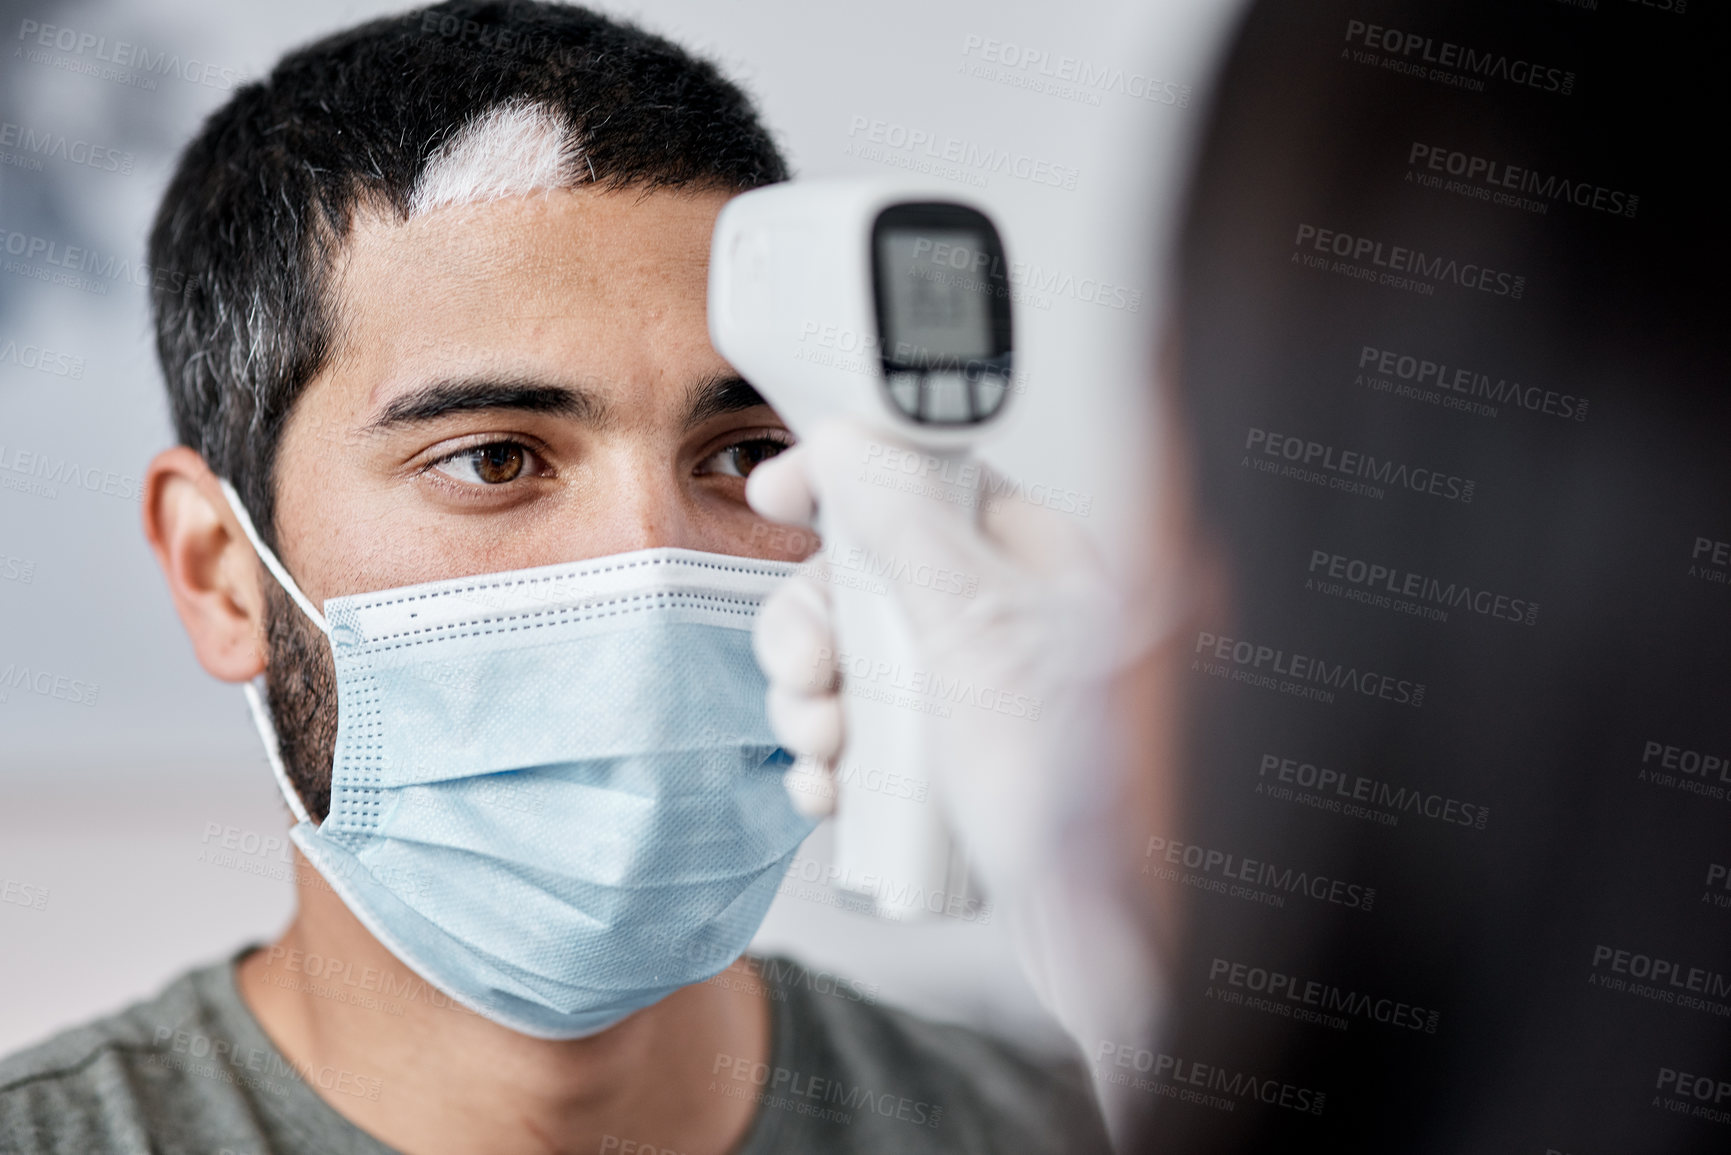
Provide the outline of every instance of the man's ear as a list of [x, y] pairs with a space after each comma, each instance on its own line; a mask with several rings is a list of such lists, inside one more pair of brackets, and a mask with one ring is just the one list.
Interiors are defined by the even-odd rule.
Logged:
[[213, 676], [231, 682], [244, 682], [264, 671], [267, 651], [262, 580], [263, 568], [224, 498], [217, 477], [194, 450], [181, 445], [159, 454], [149, 465], [144, 486], [143, 520], [145, 534], [164, 572], [174, 603], [201, 665]]

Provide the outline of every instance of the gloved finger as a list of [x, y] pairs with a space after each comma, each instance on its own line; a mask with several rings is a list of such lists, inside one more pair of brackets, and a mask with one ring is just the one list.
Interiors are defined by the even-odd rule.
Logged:
[[798, 576], [785, 583], [763, 603], [754, 625], [752, 638], [754, 655], [770, 684], [808, 695], [833, 690], [838, 683], [833, 627], [828, 599], [819, 584]]
[[806, 449], [802, 443], [780, 453], [752, 469], [747, 478], [746, 499], [751, 508], [761, 516], [780, 523], [808, 526], [812, 524], [815, 510], [815, 499], [805, 467]]
[[[1000, 554], [1014, 559], [1032, 572], [1048, 577], [1079, 568], [1095, 571], [1102, 570], [1103, 563], [1097, 543], [1074, 516], [1027, 500], [999, 499], [982, 503], [981, 532]], [[1015, 487], [987, 467], [983, 472], [986, 487], [992, 492], [1011, 493]]]
[[835, 813], [836, 787], [833, 771], [828, 763], [800, 755], [784, 774], [783, 785], [796, 811], [805, 817], [824, 818]]
[[770, 726], [780, 744], [794, 754], [830, 761], [839, 756], [844, 736], [843, 707], [837, 694], [807, 695], [793, 692], [772, 684], [766, 698], [766, 707]]
[[807, 453], [800, 461], [814, 488], [832, 549], [859, 549], [887, 570], [891, 589], [917, 633], [942, 627], [960, 612], [970, 609], [976, 593], [1015, 580], [1004, 559], [982, 534], [977, 518], [982, 470], [978, 463], [947, 462], [846, 421], [828, 421], [818, 426], [801, 446]]

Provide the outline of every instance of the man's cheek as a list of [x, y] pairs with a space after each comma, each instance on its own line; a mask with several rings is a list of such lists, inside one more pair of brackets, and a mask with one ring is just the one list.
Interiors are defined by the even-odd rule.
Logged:
[[755, 518], [747, 535], [746, 543], [752, 556], [797, 562], [807, 560], [821, 548], [821, 540], [816, 533], [803, 527], [791, 526]]

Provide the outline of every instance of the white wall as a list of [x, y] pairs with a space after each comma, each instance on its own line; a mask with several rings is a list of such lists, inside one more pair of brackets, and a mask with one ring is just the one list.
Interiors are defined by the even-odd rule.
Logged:
[[[213, 855], [231, 827], [253, 848], [287, 828], [237, 689], [210, 680], [195, 664], [140, 533], [136, 486], [151, 455], [172, 441], [141, 288], [120, 278], [103, 295], [37, 279], [46, 262], [7, 250], [0, 276], [0, 675], [25, 668], [59, 677], [62, 697], [0, 687], [0, 879], [14, 899], [47, 895], [43, 907], [0, 901], [0, 1053], [146, 993], [189, 965], [274, 934], [290, 913], [292, 893], [272, 854]], [[881, 173], [910, 156], [903, 132], [1013, 156], [1075, 185], [1067, 189], [962, 162], [956, 184], [988, 202], [1032, 281], [1021, 304], [1020, 354], [1032, 385], [992, 454], [1010, 473], [1088, 498], [1087, 526], [1110, 548], [1137, 519], [1136, 503], [1115, 497], [1145, 447], [1141, 351], [1162, 306], [1147, 260], [1152, 225], [1166, 216], [1186, 133], [1196, 123], [1216, 39], [1231, 1], [882, 0], [846, 6], [795, 0], [654, 0], [641, 6], [603, 5], [711, 55], [755, 94], [802, 175]], [[28, 3], [0, 29], [0, 122], [130, 154], [129, 172], [110, 172], [1, 143], [0, 171], [0, 230], [82, 247], [133, 263], [177, 149], [227, 91], [168, 75], [152, 91], [69, 69], [92, 55], [38, 49], [20, 21], [35, 20], [257, 76], [287, 47], [401, 4], [201, 0], [92, 0], [55, 6]], [[1011, 959], [1000, 925], [886, 926], [792, 897], [773, 909], [759, 942], [877, 983], [885, 999], [1039, 1038], [1046, 1029]], [[85, 484], [33, 482], [23, 454], [75, 463]], [[1134, 310], [1086, 302], [1100, 281], [1126, 291], [1106, 295]], [[73, 682], [98, 686], [93, 705], [65, 701]], [[1041, 77], [1040, 68], [1072, 77], [1085, 64], [1097, 87]], [[40, 347], [62, 355], [46, 370], [27, 365]], [[1189, 107], [1136, 97], [1150, 85]]]

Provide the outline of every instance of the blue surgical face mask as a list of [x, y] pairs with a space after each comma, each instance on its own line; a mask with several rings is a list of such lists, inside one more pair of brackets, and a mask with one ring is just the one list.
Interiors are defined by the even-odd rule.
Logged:
[[746, 950], [793, 855], [814, 824], [794, 811], [780, 780], [791, 759], [777, 747], [764, 714], [765, 682], [750, 652], [750, 625], [763, 598], [794, 568], [788, 564], [676, 549], [659, 549], [331, 599], [320, 614], [258, 537], [238, 496], [224, 483], [227, 498], [265, 566], [331, 642], [339, 709], [329, 815], [315, 825], [283, 772], [270, 719], [254, 686], [246, 687], [280, 786], [298, 821], [290, 837], [375, 938], [433, 985], [493, 1021], [537, 1038], [574, 1038], [598, 1032], [680, 988], [716, 974]]

